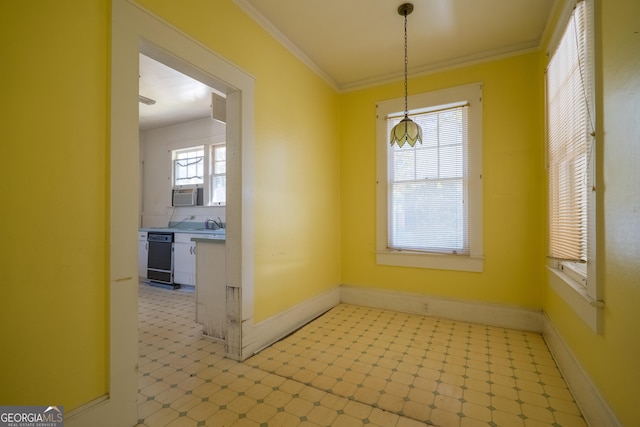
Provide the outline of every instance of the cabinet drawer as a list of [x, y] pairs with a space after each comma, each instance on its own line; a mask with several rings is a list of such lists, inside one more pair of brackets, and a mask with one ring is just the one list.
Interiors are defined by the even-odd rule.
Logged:
[[184, 233], [175, 233], [174, 236], [174, 242], [179, 243], [193, 243], [190, 239], [197, 236], [196, 234]]

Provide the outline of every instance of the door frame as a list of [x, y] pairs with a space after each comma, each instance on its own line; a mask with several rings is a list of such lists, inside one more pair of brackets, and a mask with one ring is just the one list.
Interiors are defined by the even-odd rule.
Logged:
[[254, 78], [227, 60], [129, 0], [112, 0], [111, 115], [109, 161], [110, 208], [109, 217], [110, 264], [109, 297], [110, 311], [109, 328], [109, 394], [69, 413], [65, 423], [70, 427], [91, 425], [97, 427], [132, 426], [137, 423], [138, 358], [137, 303], [137, 234], [139, 223], [139, 197], [140, 193], [139, 170], [138, 83], [139, 53], [144, 53], [227, 94], [227, 202], [226, 269], [227, 319], [229, 326], [227, 332], [226, 356], [240, 360], [248, 357], [243, 347], [243, 325], [249, 324], [253, 313], [253, 201], [254, 181], [253, 172]]

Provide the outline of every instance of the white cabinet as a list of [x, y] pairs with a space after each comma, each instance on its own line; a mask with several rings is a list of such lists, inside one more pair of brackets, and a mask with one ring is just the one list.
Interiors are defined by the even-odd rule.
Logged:
[[174, 282], [181, 285], [196, 286], [196, 244], [190, 240], [196, 235], [193, 234], [181, 233], [175, 233], [174, 238]]
[[147, 232], [139, 231], [138, 234], [138, 275], [140, 278], [147, 279], [147, 265], [148, 251]]

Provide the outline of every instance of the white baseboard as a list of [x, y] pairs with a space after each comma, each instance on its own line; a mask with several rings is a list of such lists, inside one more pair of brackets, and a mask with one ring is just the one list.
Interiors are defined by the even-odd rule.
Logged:
[[286, 336], [327, 311], [340, 303], [340, 288], [336, 287], [326, 292], [316, 296], [263, 321], [253, 325], [244, 338], [243, 347], [244, 347], [243, 354], [252, 355]]
[[347, 286], [341, 286], [341, 302], [351, 304], [385, 309], [415, 314], [445, 318], [487, 325], [538, 332], [542, 332], [542, 311], [496, 304], [439, 298], [417, 294], [376, 289]]
[[548, 317], [543, 315], [543, 336], [551, 353], [555, 360], [588, 424], [593, 427], [623, 427], [604, 399], [586, 372], [582, 367], [571, 350]]

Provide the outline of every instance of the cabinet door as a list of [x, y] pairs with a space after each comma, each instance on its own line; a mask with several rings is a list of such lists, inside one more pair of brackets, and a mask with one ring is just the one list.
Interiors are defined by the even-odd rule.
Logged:
[[192, 235], [184, 234], [180, 233], [175, 235], [174, 248], [174, 283], [184, 285], [195, 286], [195, 274], [196, 268], [195, 243], [190, 241]]
[[138, 276], [145, 279], [147, 278], [147, 270], [148, 248], [148, 243], [145, 237], [145, 240], [138, 240]]

